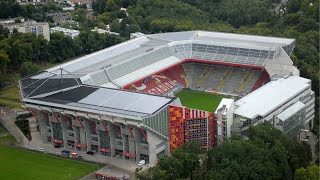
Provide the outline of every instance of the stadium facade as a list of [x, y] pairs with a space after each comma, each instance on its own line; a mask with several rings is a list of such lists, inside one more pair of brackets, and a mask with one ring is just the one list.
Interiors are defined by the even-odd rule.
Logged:
[[[274, 126], [287, 133], [295, 134], [299, 128], [311, 128], [314, 115], [314, 94], [310, 88], [311, 81], [299, 77], [299, 72], [289, 57], [295, 47], [293, 39], [198, 31], [181, 32], [146, 35], [139, 33], [132, 35], [133, 39], [88, 55], [79, 58], [22, 79], [19, 82], [22, 99], [26, 107], [37, 120], [40, 133], [44, 143], [59, 144], [65, 148], [73, 148], [86, 151], [96, 151], [102, 155], [137, 161], [144, 159], [152, 165], [156, 163], [157, 158], [163, 154], [169, 154], [172, 150], [186, 142], [198, 142], [202, 148], [207, 149], [230, 137], [232, 133], [239, 134], [245, 134], [247, 127], [265, 121], [270, 121]], [[183, 107], [179, 99], [172, 96], [174, 92], [184, 88], [236, 96], [240, 100], [228, 99], [223, 100], [217, 110], [205, 111]], [[293, 87], [287, 92], [285, 87]]]

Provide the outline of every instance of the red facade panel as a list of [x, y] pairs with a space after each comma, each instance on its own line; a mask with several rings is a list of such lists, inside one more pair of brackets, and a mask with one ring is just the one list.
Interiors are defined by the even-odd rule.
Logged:
[[214, 122], [213, 113], [200, 110], [193, 109], [182, 107], [173, 106], [169, 106], [169, 111], [170, 121], [169, 125], [170, 133], [169, 138], [170, 136], [170, 151], [172, 151], [176, 148], [182, 146], [183, 143], [188, 142], [196, 142], [200, 144], [201, 148], [208, 149], [213, 145], [214, 141]]

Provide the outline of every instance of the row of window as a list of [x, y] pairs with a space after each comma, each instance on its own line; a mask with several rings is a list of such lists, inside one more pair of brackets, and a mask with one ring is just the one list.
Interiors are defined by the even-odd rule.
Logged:
[[207, 123], [207, 119], [194, 119], [192, 120], [187, 120], [186, 124], [194, 124], [203, 123]]
[[190, 135], [189, 133], [188, 138], [191, 139], [189, 138], [194, 138], [207, 137], [207, 133], [202, 133], [204, 134], [192, 134]]

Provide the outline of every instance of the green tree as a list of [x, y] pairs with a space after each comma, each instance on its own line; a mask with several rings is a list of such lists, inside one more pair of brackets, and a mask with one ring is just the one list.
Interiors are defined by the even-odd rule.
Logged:
[[21, 66], [20, 72], [20, 76], [23, 77], [39, 72], [41, 69], [42, 68], [38, 65], [31, 62], [24, 62]]
[[1, 50], [0, 51], [0, 67], [1, 75], [5, 75], [6, 73], [7, 65], [9, 62], [9, 57], [7, 53], [5, 51]]
[[318, 180], [319, 178], [320, 167], [317, 165], [311, 165], [306, 168], [306, 169], [302, 167], [296, 170], [294, 174], [294, 179], [297, 180]]

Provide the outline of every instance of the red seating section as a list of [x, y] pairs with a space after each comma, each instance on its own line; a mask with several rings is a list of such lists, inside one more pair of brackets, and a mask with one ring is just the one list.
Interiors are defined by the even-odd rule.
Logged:
[[269, 82], [270, 80], [270, 78], [267, 72], [264, 70], [261, 74], [260, 76], [254, 85], [250, 92], [251, 92], [259, 88], [264, 85], [264, 84]]
[[183, 65], [177, 65], [163, 72], [155, 74], [134, 83], [128, 86], [124, 87], [124, 89], [125, 89], [142, 92], [152, 94], [163, 95], [167, 93], [171, 90], [175, 88], [180, 85], [181, 86], [186, 86], [186, 82], [182, 76], [184, 75], [184, 70], [182, 66]]
[[183, 77], [185, 76], [185, 72], [182, 65], [179, 65], [175, 66], [167, 70], [162, 73], [163, 74], [172, 80], [174, 80], [178, 81], [178, 83], [185, 87], [187, 86], [185, 79]]

